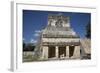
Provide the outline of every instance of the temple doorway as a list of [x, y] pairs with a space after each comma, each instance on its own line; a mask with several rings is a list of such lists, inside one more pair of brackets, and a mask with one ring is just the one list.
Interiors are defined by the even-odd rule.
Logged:
[[66, 47], [64, 46], [60, 46], [59, 49], [59, 58], [67, 56], [66, 55]]
[[69, 46], [69, 57], [72, 57], [74, 53], [75, 46]]
[[55, 57], [55, 46], [49, 46], [48, 51], [48, 58], [51, 58]]

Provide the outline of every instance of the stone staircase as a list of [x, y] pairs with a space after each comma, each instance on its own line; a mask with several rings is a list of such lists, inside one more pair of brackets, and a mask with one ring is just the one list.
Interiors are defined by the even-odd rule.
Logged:
[[85, 39], [87, 38], [83, 39], [80, 40], [81, 44], [81, 53], [82, 57], [84, 57], [88, 58], [89, 57], [90, 59], [91, 51], [91, 40], [89, 39]]

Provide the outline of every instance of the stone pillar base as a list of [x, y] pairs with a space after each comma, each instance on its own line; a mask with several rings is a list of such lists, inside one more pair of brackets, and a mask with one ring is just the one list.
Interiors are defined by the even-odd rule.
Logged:
[[58, 46], [55, 47], [56, 50], [55, 55], [56, 53], [56, 58], [58, 58], [59, 52]]
[[80, 46], [75, 46], [74, 53], [72, 57], [70, 58], [76, 59], [80, 59]]
[[42, 51], [42, 58], [43, 60], [47, 60], [48, 58], [48, 46], [43, 46]]
[[69, 58], [69, 46], [66, 46], [66, 58]]

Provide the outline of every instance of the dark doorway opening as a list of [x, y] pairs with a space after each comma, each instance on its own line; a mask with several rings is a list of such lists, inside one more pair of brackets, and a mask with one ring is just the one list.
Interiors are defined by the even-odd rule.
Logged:
[[60, 46], [59, 49], [59, 58], [63, 56], [64, 58], [66, 55], [66, 47], [64, 46]]
[[48, 53], [48, 58], [56, 57], [55, 56], [55, 46], [49, 46]]
[[69, 46], [69, 57], [73, 56], [75, 47], [73, 46]]

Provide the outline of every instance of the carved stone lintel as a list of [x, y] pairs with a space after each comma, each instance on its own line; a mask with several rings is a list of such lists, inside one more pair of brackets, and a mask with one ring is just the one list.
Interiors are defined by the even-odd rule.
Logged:
[[53, 43], [47, 42], [43, 42], [42, 45], [55, 45], [53, 46], [58, 45], [60, 46], [65, 45], [80, 45], [80, 42], [61, 42], [55, 43], [51, 42]]

